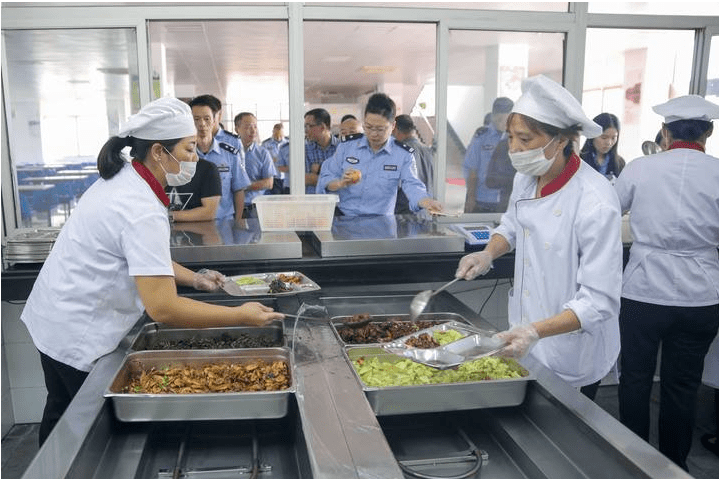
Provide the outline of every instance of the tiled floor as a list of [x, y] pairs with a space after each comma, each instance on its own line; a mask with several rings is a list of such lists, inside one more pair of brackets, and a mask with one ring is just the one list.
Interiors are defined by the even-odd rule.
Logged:
[[[697, 415], [697, 421], [694, 434], [694, 443], [688, 459], [689, 471], [696, 479], [717, 479], [719, 475], [719, 457], [704, 449], [699, 440], [702, 434], [714, 432], [714, 418], [713, 391], [703, 385], [699, 392]], [[13, 479], [20, 478], [38, 450], [37, 442], [38, 424], [19, 424], [14, 426], [2, 440], [2, 467], [0, 473], [1, 478]], [[601, 386], [597, 396], [597, 403], [614, 417], [618, 419], [617, 385]], [[656, 426], [656, 419], [658, 412], [658, 388], [656, 384], [652, 396], [652, 428], [649, 441], [656, 447], [657, 443]]]

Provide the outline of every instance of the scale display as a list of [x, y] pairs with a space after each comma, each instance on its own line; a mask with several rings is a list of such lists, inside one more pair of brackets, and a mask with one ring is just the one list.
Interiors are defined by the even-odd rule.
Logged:
[[452, 227], [465, 237], [465, 242], [470, 245], [482, 245], [488, 243], [492, 233], [493, 225], [489, 224], [457, 224]]

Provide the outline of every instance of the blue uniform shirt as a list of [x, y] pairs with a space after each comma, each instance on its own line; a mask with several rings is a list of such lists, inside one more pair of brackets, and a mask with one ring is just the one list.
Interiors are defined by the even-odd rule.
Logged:
[[[419, 210], [418, 202], [428, 196], [425, 186], [418, 177], [413, 149], [390, 137], [384, 146], [375, 154], [370, 147], [367, 138], [361, 134], [348, 136], [338, 147], [335, 155], [325, 161], [322, 167], [316, 191], [320, 193], [334, 193], [340, 196], [339, 208], [347, 216], [366, 215], [393, 215], [397, 194], [399, 185], [409, 200], [410, 209]], [[341, 178], [345, 170], [350, 168], [358, 170], [362, 173], [361, 182], [333, 192], [326, 190], [327, 183]]]
[[[252, 182], [267, 178], [271, 178], [278, 175], [269, 152], [264, 148], [254, 143], [252, 143], [245, 152], [245, 169], [247, 174]], [[266, 190], [247, 190], [245, 193], [245, 205], [251, 205], [253, 198], [265, 194]]]
[[266, 148], [275, 162], [279, 157], [279, 151], [282, 146], [289, 143], [289, 138], [285, 137], [278, 141], [271, 137], [262, 142], [260, 146]]
[[206, 154], [197, 149], [197, 156], [213, 163], [217, 166], [220, 175], [222, 186], [222, 196], [219, 203], [216, 215], [216, 219], [221, 219], [234, 216], [235, 211], [234, 204], [234, 192], [247, 188], [251, 182], [242, 164], [240, 150], [230, 144], [220, 141], [219, 142], [216, 136], [210, 149]]
[[477, 189], [475, 195], [476, 200], [481, 203], [499, 203], [500, 195], [500, 190], [487, 187], [486, 182], [487, 172], [491, 161], [492, 155], [504, 132], [499, 131], [491, 123], [487, 127], [481, 128], [478, 133], [474, 135], [467, 150], [463, 165], [463, 171], [465, 179], [469, 177], [469, 170], [475, 170], [477, 175]]
[[[309, 140], [305, 140], [305, 173], [310, 173], [312, 164], [316, 163], [321, 165], [326, 159], [331, 157], [336, 151], [339, 141], [338, 137], [332, 136], [330, 144], [326, 148], [322, 148], [319, 144]], [[281, 146], [279, 153], [278, 166], [289, 166], [289, 143]], [[305, 190], [306, 194], [314, 194], [316, 190], [315, 185], [306, 185]], [[284, 180], [287, 187], [290, 181], [289, 172]]]

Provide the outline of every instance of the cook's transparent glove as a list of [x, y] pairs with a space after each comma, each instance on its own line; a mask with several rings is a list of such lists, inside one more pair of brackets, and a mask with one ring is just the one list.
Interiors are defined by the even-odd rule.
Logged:
[[500, 355], [520, 359], [525, 356], [528, 352], [539, 339], [539, 335], [535, 327], [531, 324], [516, 325], [507, 331], [500, 332], [493, 336], [506, 342], [507, 344], [499, 353]]
[[217, 271], [206, 269], [202, 269], [194, 273], [193, 278], [193, 287], [197, 290], [212, 292], [218, 290], [226, 280], [226, 277]]
[[492, 267], [492, 257], [490, 253], [485, 250], [469, 254], [462, 257], [456, 270], [455, 277], [467, 280], [472, 280], [478, 276], [486, 274]]

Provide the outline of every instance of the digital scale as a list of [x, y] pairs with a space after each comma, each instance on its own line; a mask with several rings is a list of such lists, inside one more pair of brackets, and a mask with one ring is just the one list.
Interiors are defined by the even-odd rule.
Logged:
[[471, 246], [483, 245], [488, 243], [493, 229], [493, 224], [487, 223], [477, 223], [473, 224], [455, 224], [451, 227], [463, 235], [467, 244]]

